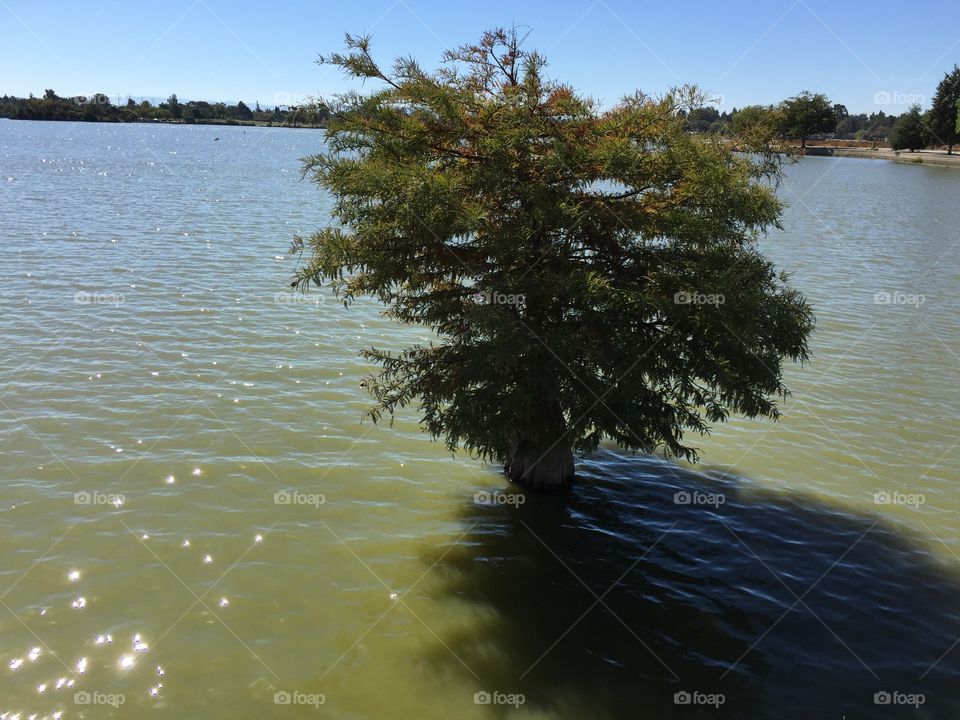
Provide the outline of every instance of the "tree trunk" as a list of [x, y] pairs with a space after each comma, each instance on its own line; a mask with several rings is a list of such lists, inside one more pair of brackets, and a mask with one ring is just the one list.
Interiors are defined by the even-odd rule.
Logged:
[[547, 401], [532, 408], [523, 428], [518, 428], [518, 436], [504, 461], [504, 472], [510, 480], [532, 490], [554, 490], [569, 486], [574, 480], [574, 460], [565, 420], [559, 405], [556, 401]]
[[574, 478], [574, 460], [571, 448], [562, 442], [545, 451], [515, 451], [505, 462], [504, 471], [510, 481], [532, 490], [555, 490], [570, 486]]

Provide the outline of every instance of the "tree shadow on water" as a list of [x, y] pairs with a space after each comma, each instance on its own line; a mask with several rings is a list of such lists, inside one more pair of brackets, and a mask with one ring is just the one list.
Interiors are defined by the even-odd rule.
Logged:
[[[450, 670], [453, 652], [477, 677], [477, 691], [524, 694], [524, 710], [556, 718], [960, 718], [960, 626], [960, 570], [933, 557], [930, 542], [867, 513], [859, 514], [801, 495], [763, 490], [745, 479], [694, 473], [659, 460], [601, 452], [578, 466], [579, 485], [563, 496], [528, 495], [522, 504], [470, 505], [464, 510], [466, 537], [440, 560], [436, 571], [449, 598], [469, 605], [484, 621], [457, 633], [443, 634], [444, 645], [430, 660]], [[493, 704], [490, 711], [508, 718], [515, 708]]]

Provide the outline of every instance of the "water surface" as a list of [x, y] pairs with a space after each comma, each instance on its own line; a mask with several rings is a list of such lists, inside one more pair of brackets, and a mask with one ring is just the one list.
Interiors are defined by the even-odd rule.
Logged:
[[[0, 255], [4, 276], [0, 336], [0, 717], [142, 718], [153, 708], [169, 717], [280, 718], [316, 715], [341, 718], [956, 717], [960, 711], [960, 551], [957, 389], [960, 174], [953, 169], [812, 157], [790, 168], [782, 193], [791, 208], [764, 248], [808, 295], [819, 317], [811, 364], [787, 372], [793, 392], [779, 424], [736, 420], [700, 442], [703, 463], [695, 469], [606, 450], [580, 464], [581, 483], [570, 495], [490, 508], [473, 504], [475, 491], [505, 488], [495, 469], [449, 455], [422, 435], [409, 412], [390, 429], [358, 422], [369, 401], [358, 382], [369, 369], [356, 355], [369, 344], [394, 348], [423, 334], [384, 322], [371, 302], [345, 309], [323, 295], [289, 296], [289, 239], [323, 224], [331, 201], [299, 176], [299, 159], [323, 146], [321, 130], [0, 122]], [[922, 708], [873, 704], [876, 692], [924, 695]], [[520, 708], [474, 703], [477, 692], [525, 695]], [[675, 704], [675, 693], [723, 694], [720, 707]], [[678, 491], [723, 504], [676, 504]]]

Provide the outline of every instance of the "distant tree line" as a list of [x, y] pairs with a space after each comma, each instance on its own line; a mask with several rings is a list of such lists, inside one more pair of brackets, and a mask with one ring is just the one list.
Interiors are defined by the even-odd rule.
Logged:
[[[924, 111], [917, 103], [899, 116], [883, 112], [850, 114], [844, 104], [832, 103], [825, 94], [805, 91], [776, 105], [753, 105], [723, 113], [710, 105], [693, 109], [686, 113], [687, 131], [698, 133], [741, 134], [752, 126], [772, 130], [772, 134], [785, 140], [798, 141], [804, 148], [808, 140], [846, 139], [889, 143], [893, 149], [913, 151], [930, 147], [946, 147], [951, 154], [954, 145], [960, 144], [960, 68], [956, 65], [939, 83], [930, 108]], [[16, 119], [118, 122], [162, 122], [271, 125], [325, 127], [328, 119], [328, 110], [321, 103], [263, 109], [256, 103], [253, 110], [242, 101], [234, 105], [201, 101], [180, 102], [176, 94], [155, 106], [145, 99], [138, 103], [129, 97], [124, 105], [114, 105], [104, 93], [89, 96], [61, 97], [48, 88], [42, 97], [0, 97], [0, 117]]]
[[691, 110], [687, 115], [687, 129], [692, 132], [705, 133], [733, 134], [751, 126], [765, 126], [772, 129], [774, 135], [785, 140], [798, 141], [805, 147], [808, 140], [843, 139], [888, 142], [893, 149], [912, 151], [930, 147], [946, 147], [951, 154], [954, 145], [960, 144], [960, 67], [956, 66], [939, 83], [930, 108], [924, 111], [918, 103], [899, 116], [887, 114], [883, 112], [850, 114], [844, 105], [832, 103], [824, 94], [805, 91], [776, 105], [746, 107], [722, 113], [715, 107], [707, 106]]
[[326, 111], [318, 105], [280, 106], [264, 111], [257, 102], [252, 110], [243, 100], [232, 106], [221, 102], [193, 101], [181, 102], [174, 93], [164, 102], [154, 105], [146, 100], [139, 102], [130, 97], [123, 105], [114, 105], [106, 94], [99, 93], [89, 96], [59, 97], [53, 89], [47, 89], [42, 97], [21, 98], [9, 96], [0, 97], [0, 117], [15, 119], [103, 122], [155, 122], [280, 125], [287, 126], [324, 126], [327, 118]]

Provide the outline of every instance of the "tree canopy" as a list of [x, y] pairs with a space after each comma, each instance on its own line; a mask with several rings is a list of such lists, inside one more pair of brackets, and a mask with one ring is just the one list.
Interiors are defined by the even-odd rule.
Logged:
[[944, 78], [939, 83], [933, 99], [930, 114], [929, 128], [936, 141], [948, 146], [948, 153], [952, 153], [953, 145], [960, 143], [960, 131], [957, 126], [957, 109], [960, 102], [960, 68], [955, 64], [953, 70], [945, 74]]
[[[824, 94], [806, 91], [784, 101], [781, 105], [780, 121], [781, 125], [781, 133], [784, 137], [801, 140], [801, 146], [805, 148], [807, 138], [814, 134], [832, 132], [836, 129], [840, 114], [839, 105], [836, 109]], [[844, 114], [847, 109], [843, 108]]]
[[913, 105], [910, 110], [899, 118], [893, 127], [890, 138], [891, 147], [895, 150], [907, 149], [912, 152], [923, 148], [926, 143], [925, 130], [920, 105]]
[[704, 98], [690, 86], [653, 97], [638, 91], [607, 110], [547, 76], [544, 57], [524, 50], [516, 30], [485, 33], [479, 42], [447, 53], [441, 69], [428, 73], [413, 58], [401, 58], [387, 71], [371, 55], [370, 38], [347, 36], [347, 52], [320, 58], [374, 88], [330, 99], [326, 148], [305, 161], [305, 172], [334, 196], [333, 224], [293, 244], [307, 255], [292, 283], [300, 288], [328, 285], [347, 306], [360, 295], [378, 298], [390, 319], [432, 328], [437, 339], [396, 352], [371, 347], [362, 353], [380, 369], [365, 382], [376, 401], [369, 414], [375, 421], [409, 403], [418, 404], [425, 429], [448, 446], [502, 464], [510, 478], [532, 487], [553, 487], [573, 479], [573, 450], [586, 454], [606, 439], [633, 450], [697, 458], [684, 433], [703, 433], [732, 413], [777, 418], [779, 399], [787, 395], [781, 372], [784, 359], [804, 361], [814, 316], [804, 299], [757, 249], [757, 238], [778, 225], [782, 207], [774, 191], [781, 159], [771, 151], [769, 132], [741, 138], [738, 153], [721, 137], [688, 133], [685, 120]]

